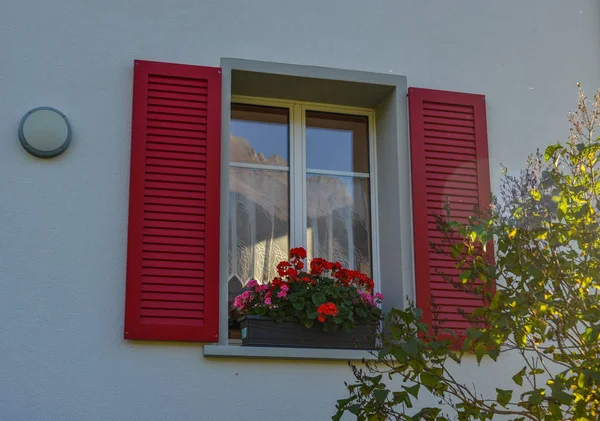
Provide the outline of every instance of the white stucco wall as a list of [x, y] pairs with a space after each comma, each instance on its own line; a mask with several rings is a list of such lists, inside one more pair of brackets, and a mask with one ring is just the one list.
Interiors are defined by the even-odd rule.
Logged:
[[[352, 379], [345, 363], [203, 359], [201, 345], [126, 342], [122, 338], [124, 297], [131, 104], [132, 64], [134, 58], [218, 66], [221, 56], [401, 74], [406, 75], [410, 86], [473, 92], [487, 95], [492, 186], [498, 186], [500, 162], [518, 168], [528, 153], [550, 142], [566, 138], [566, 113], [576, 105], [576, 82], [581, 80], [590, 92], [600, 86], [600, 3], [596, 0], [469, 1], [347, 0], [127, 0], [84, 1], [70, 0], [2, 0], [0, 10], [0, 421], [59, 420], [325, 420], [333, 413], [335, 399], [345, 396], [342, 381]], [[67, 114], [73, 125], [73, 146], [63, 155], [48, 162], [34, 158], [21, 149], [16, 136], [19, 120], [26, 111], [41, 104], [55, 107]], [[498, 366], [468, 371], [482, 388], [497, 386]]]

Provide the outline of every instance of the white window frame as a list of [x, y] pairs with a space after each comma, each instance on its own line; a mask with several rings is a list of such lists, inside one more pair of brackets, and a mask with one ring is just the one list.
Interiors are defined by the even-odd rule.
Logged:
[[[289, 162], [288, 167], [283, 167], [243, 163], [229, 162], [229, 167], [263, 169], [288, 171], [290, 179], [290, 247], [307, 247], [307, 208], [302, 198], [306, 198], [306, 173], [315, 174], [364, 178], [369, 178], [370, 191], [371, 259], [372, 277], [376, 291], [381, 291], [379, 267], [379, 230], [378, 217], [377, 178], [375, 116], [375, 111], [371, 109], [319, 103], [246, 96], [231, 95], [231, 105], [238, 104], [285, 108], [289, 109]], [[306, 167], [306, 111], [314, 111], [367, 117], [368, 131], [369, 173], [348, 172], [311, 169]]]

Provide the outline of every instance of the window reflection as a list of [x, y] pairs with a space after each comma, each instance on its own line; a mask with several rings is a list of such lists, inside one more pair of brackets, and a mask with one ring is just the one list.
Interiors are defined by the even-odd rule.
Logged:
[[[276, 275], [276, 266], [279, 261], [287, 258], [289, 247], [289, 201], [289, 172], [287, 168], [289, 152], [289, 109], [249, 105], [233, 104], [231, 112], [230, 157], [231, 165], [230, 169], [229, 244], [229, 279], [237, 279], [243, 286], [250, 278], [265, 282], [269, 281]], [[264, 169], [264, 165], [282, 168], [278, 169]], [[235, 167], [241, 163], [245, 167]]]
[[368, 140], [368, 119], [363, 116], [354, 116], [308, 111], [306, 115], [306, 160], [308, 169], [366, 173], [369, 173]]
[[280, 166], [288, 166], [289, 158], [289, 110], [280, 108], [233, 104], [231, 112], [230, 133], [230, 162]]

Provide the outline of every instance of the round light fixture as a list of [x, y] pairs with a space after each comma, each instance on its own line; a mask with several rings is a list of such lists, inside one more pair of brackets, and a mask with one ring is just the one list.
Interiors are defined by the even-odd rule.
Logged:
[[21, 144], [30, 154], [40, 158], [52, 158], [64, 152], [69, 146], [71, 139], [71, 127], [69, 122], [65, 115], [58, 110], [51, 107], [39, 107], [31, 110], [23, 116], [20, 123], [18, 133]]

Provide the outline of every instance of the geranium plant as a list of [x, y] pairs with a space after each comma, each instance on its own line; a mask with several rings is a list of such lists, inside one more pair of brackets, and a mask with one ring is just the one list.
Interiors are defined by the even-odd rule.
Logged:
[[372, 279], [366, 275], [357, 271], [344, 268], [339, 262], [332, 262], [319, 258], [312, 259], [308, 268], [305, 268], [306, 251], [302, 248], [295, 248], [290, 251], [290, 259], [279, 263], [277, 267], [278, 276], [268, 283], [260, 284], [255, 280], [249, 281], [242, 293], [235, 298], [234, 305], [239, 315], [256, 315], [272, 318], [278, 321], [296, 320], [309, 328], [319, 323], [325, 331], [345, 330], [351, 332], [356, 324], [372, 324], [380, 320], [382, 313], [379, 305], [383, 299], [382, 294], [373, 292], [374, 284]]

